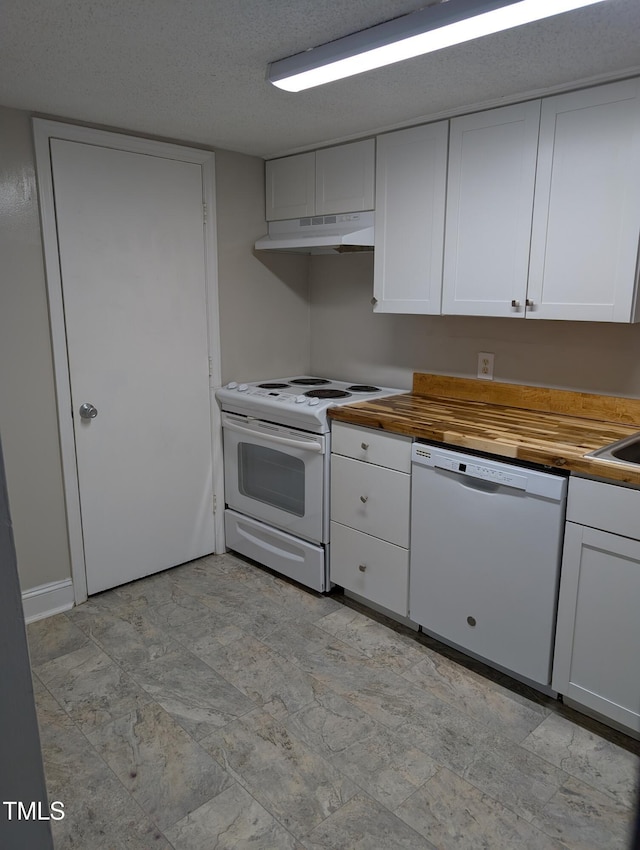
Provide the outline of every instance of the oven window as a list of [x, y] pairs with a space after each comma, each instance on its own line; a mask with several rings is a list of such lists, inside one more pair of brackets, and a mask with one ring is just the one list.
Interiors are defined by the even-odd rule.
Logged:
[[281, 451], [249, 443], [239, 443], [238, 450], [239, 489], [242, 495], [262, 502], [300, 517], [305, 515], [305, 467], [304, 462]]

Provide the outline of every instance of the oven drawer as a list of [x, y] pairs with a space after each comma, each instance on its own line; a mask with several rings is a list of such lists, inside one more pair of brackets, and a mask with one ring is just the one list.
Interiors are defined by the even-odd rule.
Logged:
[[372, 429], [336, 422], [332, 425], [332, 449], [333, 453], [404, 472], [409, 474], [411, 466], [411, 438]]
[[400, 546], [409, 547], [410, 493], [410, 475], [405, 473], [332, 454], [331, 463], [331, 518], [340, 523]]
[[331, 580], [346, 589], [403, 616], [407, 616], [408, 604], [408, 577], [409, 563], [408, 550], [332, 521], [331, 526]]

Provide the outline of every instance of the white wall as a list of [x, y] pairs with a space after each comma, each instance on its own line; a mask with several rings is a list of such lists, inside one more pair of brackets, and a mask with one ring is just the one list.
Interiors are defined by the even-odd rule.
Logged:
[[222, 382], [250, 380], [307, 372], [309, 368], [309, 340], [308, 257], [301, 255], [267, 254], [253, 251], [253, 243], [267, 232], [264, 217], [264, 163], [261, 159], [219, 150], [216, 154], [216, 168], [221, 329]]
[[517, 383], [534, 384], [605, 394], [640, 397], [640, 324], [630, 325], [497, 318], [389, 315], [372, 313], [373, 254], [368, 254], [314, 256], [311, 262], [311, 372], [349, 380], [365, 381], [410, 389], [413, 371], [419, 371], [476, 377], [478, 351], [495, 352], [495, 380]]
[[[59, 445], [47, 301], [38, 210], [30, 113], [0, 107], [0, 424], [21, 586], [23, 591], [71, 577]], [[219, 278], [223, 380], [240, 379], [308, 371], [309, 363], [308, 259], [303, 257], [281, 257], [265, 263], [252, 254], [253, 241], [267, 231], [264, 219], [264, 165], [261, 159], [219, 150], [216, 154]]]

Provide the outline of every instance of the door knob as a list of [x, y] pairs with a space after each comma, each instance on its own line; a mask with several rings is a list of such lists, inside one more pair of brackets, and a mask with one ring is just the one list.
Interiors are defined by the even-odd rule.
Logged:
[[79, 414], [82, 419], [93, 419], [97, 417], [98, 411], [96, 407], [90, 403], [83, 403], [79, 409]]

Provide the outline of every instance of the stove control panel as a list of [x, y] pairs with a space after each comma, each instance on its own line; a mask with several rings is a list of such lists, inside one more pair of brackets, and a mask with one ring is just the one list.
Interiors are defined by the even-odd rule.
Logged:
[[267, 389], [233, 381], [227, 384], [225, 388], [246, 395], [284, 404], [315, 406], [319, 404], [319, 399], [314, 397], [310, 398], [300, 394]]

